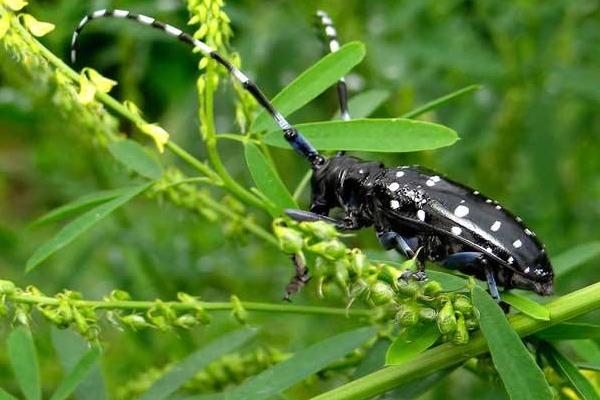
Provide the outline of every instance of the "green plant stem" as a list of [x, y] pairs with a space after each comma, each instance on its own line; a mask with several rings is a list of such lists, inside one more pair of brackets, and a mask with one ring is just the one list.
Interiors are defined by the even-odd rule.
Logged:
[[207, 67], [206, 76], [205, 80], [206, 84], [204, 95], [204, 110], [200, 110], [200, 114], [204, 138], [207, 150], [208, 157], [216, 172], [220, 177], [226, 187], [241, 200], [263, 210], [268, 210], [268, 207], [259, 199], [233, 179], [225, 167], [220, 157], [217, 147], [218, 142], [216, 132], [214, 121], [214, 107], [213, 100], [215, 88], [213, 76], [216, 76], [215, 62], [211, 60]]
[[311, 179], [312, 175], [312, 171], [308, 170], [305, 174], [296, 188], [293, 194], [293, 199], [297, 202], [302, 194], [304, 190], [309, 183]]
[[[326, 315], [356, 317], [358, 318], [371, 316], [373, 311], [364, 309], [353, 309], [313, 306], [308, 306], [284, 304], [276, 304], [253, 302], [241, 302], [242, 305], [247, 311], [298, 314]], [[153, 308], [158, 304], [154, 301], [102, 301], [80, 300], [71, 300], [70, 303], [77, 307], [91, 307], [97, 310], [118, 310], [147, 311]], [[193, 311], [199, 306], [203, 309], [209, 311], [229, 311], [235, 308], [234, 304], [230, 302], [203, 302], [199, 301], [195, 303], [165, 302], [161, 304], [178, 311]], [[30, 295], [26, 294], [16, 294], [9, 296], [9, 300], [16, 303], [27, 304], [38, 306], [47, 305], [58, 305], [61, 301], [54, 297]]]
[[411, 111], [400, 116], [401, 118], [405, 118], [412, 119], [440, 106], [441, 105], [455, 98], [479, 89], [481, 88], [481, 85], [471, 85], [456, 91], [447, 95], [434, 100], [423, 105]]
[[[460, 346], [447, 343], [425, 352], [405, 365], [387, 367], [354, 381], [313, 398], [313, 400], [352, 400], [367, 399], [417, 379], [422, 378], [438, 370], [462, 363], [473, 357], [488, 352], [487, 344], [484, 337], [480, 334], [476, 334], [468, 344]], [[509, 319], [512, 326], [520, 336], [525, 337], [550, 326], [573, 318], [591, 311], [600, 308], [600, 282], [561, 297], [546, 305], [551, 315], [550, 321], [537, 320], [522, 314], [515, 315]]]

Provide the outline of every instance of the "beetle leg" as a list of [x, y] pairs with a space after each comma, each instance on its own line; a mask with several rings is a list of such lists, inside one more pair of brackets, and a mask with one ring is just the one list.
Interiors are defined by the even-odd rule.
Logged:
[[450, 255], [446, 258], [442, 264], [445, 268], [454, 269], [462, 267], [472, 267], [483, 268], [484, 270], [488, 286], [488, 290], [492, 297], [498, 302], [500, 302], [500, 297], [493, 271], [489, 265], [488, 262], [483, 253], [477, 252], [461, 252]]
[[285, 289], [283, 300], [291, 302], [291, 296], [299, 292], [302, 288], [310, 279], [310, 277], [304, 259], [301, 254], [293, 254], [291, 258], [295, 268], [295, 275], [291, 279]]
[[[409, 259], [415, 257], [415, 252], [410, 245], [409, 242], [413, 242], [416, 238], [410, 238], [406, 239], [401, 235], [393, 231], [378, 231], [377, 236], [380, 243], [386, 250], [394, 249], [400, 253], [405, 257]], [[424, 262], [419, 255], [417, 258], [417, 271], [413, 272], [411, 271], [407, 271], [402, 274], [401, 278], [405, 280], [412, 279], [423, 281], [427, 279]]]

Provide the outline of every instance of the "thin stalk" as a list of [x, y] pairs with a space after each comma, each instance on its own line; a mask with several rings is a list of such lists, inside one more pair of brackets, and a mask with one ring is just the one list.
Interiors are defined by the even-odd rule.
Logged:
[[[467, 345], [454, 345], [450, 343], [443, 344], [433, 349], [426, 351], [410, 362], [403, 365], [386, 367], [373, 373], [313, 398], [313, 400], [354, 400], [367, 399], [390, 390], [399, 386], [424, 377], [438, 370], [463, 363], [469, 359], [488, 351], [487, 344], [484, 337], [480, 334], [476, 334]], [[520, 313], [508, 319], [511, 325], [520, 336], [525, 337], [548, 327], [600, 308], [600, 282], [561, 297], [546, 305], [550, 312], [551, 320], [547, 321], [536, 320]]]
[[206, 85], [204, 95], [204, 104], [199, 111], [202, 124], [204, 138], [206, 145], [208, 157], [216, 172], [220, 177], [226, 188], [241, 200], [247, 203], [264, 210], [268, 210], [267, 206], [255, 196], [233, 179], [225, 167], [220, 157], [217, 147], [217, 138], [214, 120], [214, 106], [213, 102], [215, 87], [213, 78], [216, 74], [214, 62], [211, 60], [207, 66], [205, 82], [206, 80]]
[[479, 89], [482, 87], [479, 85], [471, 85], [466, 87], [434, 100], [423, 105], [411, 111], [400, 116], [402, 118], [406, 118], [410, 119], [421, 115], [429, 111], [438, 107], [443, 104], [452, 100], [460, 96], [471, 92]]
[[[243, 307], [246, 311], [297, 314], [327, 315], [362, 318], [371, 316], [373, 311], [364, 309], [353, 309], [313, 306], [308, 306], [284, 304], [275, 304], [255, 302], [241, 302]], [[91, 307], [97, 310], [117, 310], [148, 311], [156, 307], [157, 303], [154, 301], [102, 301], [80, 300], [73, 300], [69, 302], [76, 307]], [[176, 311], [193, 311], [199, 306], [203, 309], [209, 311], [229, 311], [235, 309], [236, 305], [230, 302], [204, 302], [200, 301], [195, 303], [167, 302], [160, 303]], [[35, 296], [24, 294], [16, 294], [9, 297], [12, 302], [37, 306], [50, 305], [58, 305], [61, 301], [53, 297], [43, 296]]]
[[312, 175], [312, 171], [308, 170], [305, 174], [293, 193], [293, 199], [297, 202], [305, 189], [309, 183]]

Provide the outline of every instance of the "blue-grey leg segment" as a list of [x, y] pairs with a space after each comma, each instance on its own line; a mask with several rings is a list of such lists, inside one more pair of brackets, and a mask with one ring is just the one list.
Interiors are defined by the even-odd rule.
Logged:
[[450, 255], [442, 264], [445, 267], [451, 269], [457, 269], [463, 267], [470, 266], [483, 268], [485, 273], [488, 286], [488, 290], [493, 298], [498, 302], [500, 302], [500, 297], [494, 275], [492, 270], [489, 266], [483, 253], [477, 252], [461, 252]]
[[394, 249], [403, 254], [406, 258], [410, 258], [414, 257], [414, 252], [405, 239], [399, 234], [390, 230], [385, 232], [377, 232], [377, 236], [380, 243], [386, 250]]

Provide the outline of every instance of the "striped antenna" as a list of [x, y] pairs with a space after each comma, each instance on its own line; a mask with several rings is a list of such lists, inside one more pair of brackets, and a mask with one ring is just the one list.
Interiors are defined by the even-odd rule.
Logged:
[[[316, 16], [320, 25], [323, 30], [325, 37], [328, 42], [329, 50], [333, 53], [339, 50], [340, 46], [337, 36], [337, 33], [332, 20], [326, 12], [320, 10], [316, 12]], [[341, 77], [337, 84], [338, 97], [339, 101], [341, 118], [346, 121], [351, 119], [348, 108], [348, 103], [347, 88], [344, 77]]]
[[271, 116], [281, 129], [286, 140], [292, 148], [311, 163], [313, 169], [317, 169], [325, 162], [325, 158], [316, 150], [298, 130], [289, 123], [282, 114], [278, 112], [256, 84], [251, 81], [247, 76], [205, 43], [195, 38], [176, 27], [159, 21], [152, 17], [133, 13], [126, 10], [116, 10], [101, 9], [93, 12], [84, 17], [80, 22], [73, 33], [71, 45], [71, 60], [75, 65], [77, 52], [77, 40], [84, 27], [93, 20], [105, 17], [128, 19], [160, 30], [199, 50], [205, 56], [212, 58], [227, 69], [233, 77], [239, 81], [243, 86]]

